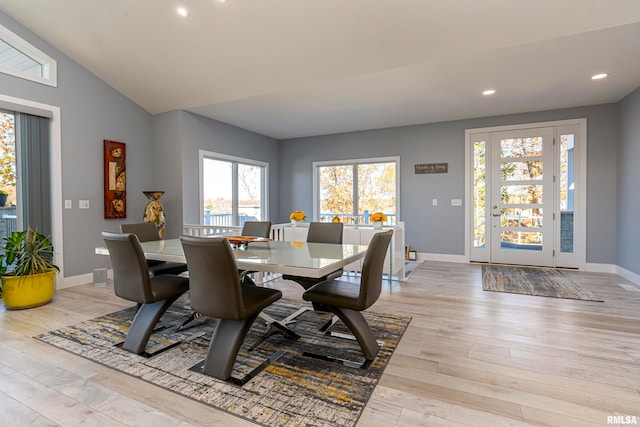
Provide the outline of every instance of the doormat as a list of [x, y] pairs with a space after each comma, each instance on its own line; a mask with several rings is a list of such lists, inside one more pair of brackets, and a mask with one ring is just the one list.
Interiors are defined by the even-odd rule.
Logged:
[[582, 287], [570, 277], [569, 273], [561, 269], [537, 267], [531, 267], [496, 265], [482, 265], [483, 290], [488, 291], [530, 295], [600, 302], [604, 302], [592, 292]]
[[[148, 353], [155, 346], [179, 339], [184, 342], [151, 358], [147, 358], [123, 351], [114, 345], [124, 340], [135, 311], [133, 307], [46, 333], [34, 338], [205, 404], [266, 426], [351, 426], [355, 425], [410, 321], [410, 317], [370, 312], [363, 312], [378, 341], [384, 341], [376, 358], [367, 369], [349, 367], [343, 364], [302, 355], [306, 352], [360, 362], [365, 358], [356, 341], [325, 335], [317, 330], [331, 318], [330, 313], [306, 312], [288, 326], [302, 337], [296, 342], [276, 333], [252, 351], [246, 351], [266, 330], [266, 326], [258, 319], [252, 326], [239, 353], [232, 373], [232, 377], [242, 377], [278, 350], [284, 350], [285, 354], [244, 385], [238, 386], [188, 369], [205, 358], [216, 320], [205, 318], [191, 322], [192, 327], [176, 332], [177, 327], [192, 312], [177, 302], [163, 316], [161, 324], [168, 327], [155, 331], [147, 347]], [[304, 305], [303, 301], [281, 299], [263, 311], [277, 319], [284, 318]], [[348, 329], [339, 321], [332, 330], [348, 334]]]

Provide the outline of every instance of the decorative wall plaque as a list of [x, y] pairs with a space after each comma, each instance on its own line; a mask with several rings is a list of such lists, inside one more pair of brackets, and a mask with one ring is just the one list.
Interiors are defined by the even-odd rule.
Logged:
[[430, 164], [415, 164], [415, 174], [425, 174], [444, 173], [448, 173], [448, 163], [434, 163]]
[[104, 140], [104, 218], [126, 218], [126, 159], [125, 144], [119, 142]]

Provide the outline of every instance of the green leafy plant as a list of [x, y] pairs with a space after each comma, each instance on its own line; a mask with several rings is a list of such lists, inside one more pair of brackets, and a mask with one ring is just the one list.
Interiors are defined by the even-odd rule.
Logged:
[[6, 190], [0, 189], [0, 194], [7, 195], [9, 194]]
[[59, 267], [53, 263], [53, 245], [49, 239], [29, 226], [25, 231], [13, 231], [10, 236], [3, 238], [4, 247], [0, 248], [0, 276], [26, 276], [50, 272], [52, 270], [59, 271]]

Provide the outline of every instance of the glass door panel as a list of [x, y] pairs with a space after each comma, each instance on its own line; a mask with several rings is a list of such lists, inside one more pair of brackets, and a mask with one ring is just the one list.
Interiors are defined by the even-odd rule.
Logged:
[[[553, 214], [553, 198], [544, 196], [553, 194], [553, 127], [499, 132], [491, 134], [492, 154], [492, 172], [491, 176], [492, 188], [497, 190], [492, 193], [491, 210], [491, 262], [515, 264], [553, 265], [553, 230], [552, 221], [544, 216]], [[544, 173], [547, 168], [549, 173]]]
[[204, 225], [228, 226], [235, 225], [233, 219], [233, 187], [232, 162], [208, 158], [203, 158], [203, 189], [204, 211]]
[[244, 225], [245, 221], [262, 221], [262, 169], [260, 166], [238, 163], [238, 212], [239, 218], [238, 225]]

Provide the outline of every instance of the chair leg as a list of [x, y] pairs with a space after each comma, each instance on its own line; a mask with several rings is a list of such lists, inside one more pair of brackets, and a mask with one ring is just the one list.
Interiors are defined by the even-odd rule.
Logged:
[[207, 355], [202, 370], [203, 373], [225, 381], [231, 377], [231, 372], [239, 350], [251, 326], [259, 314], [257, 313], [246, 320], [220, 320], [211, 339]]
[[180, 295], [178, 296], [148, 304], [142, 304], [136, 313], [133, 320], [128, 333], [122, 346], [123, 349], [136, 354], [143, 354], [149, 339], [158, 321], [169, 307], [178, 299]]
[[325, 306], [329, 309], [345, 324], [354, 335], [360, 346], [367, 360], [372, 361], [378, 353], [380, 347], [371, 329], [361, 312], [349, 309], [337, 307], [333, 307]]

